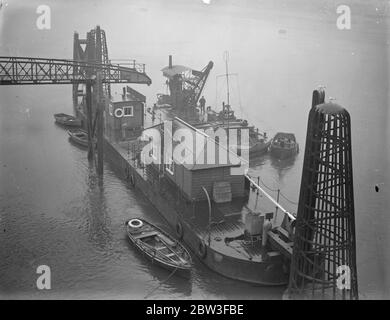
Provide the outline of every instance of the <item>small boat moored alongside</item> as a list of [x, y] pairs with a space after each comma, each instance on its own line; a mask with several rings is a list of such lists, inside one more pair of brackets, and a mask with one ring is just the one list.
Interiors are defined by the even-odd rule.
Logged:
[[69, 130], [67, 131], [71, 141], [83, 147], [88, 147], [88, 134], [86, 131], [79, 129], [75, 129], [77, 130]]
[[293, 133], [290, 133], [278, 132], [272, 140], [269, 148], [271, 155], [272, 156], [281, 160], [289, 158], [295, 156], [299, 151], [299, 146]]
[[54, 114], [54, 116], [56, 123], [66, 126], [75, 127], [81, 127], [82, 123], [81, 120], [71, 115], [66, 114], [62, 113], [57, 113], [59, 114]]
[[126, 222], [127, 234], [132, 244], [152, 262], [169, 270], [177, 272], [184, 276], [189, 277], [192, 265], [192, 261], [191, 256], [185, 247], [181, 243], [164, 231], [156, 226], [140, 218], [133, 218]]

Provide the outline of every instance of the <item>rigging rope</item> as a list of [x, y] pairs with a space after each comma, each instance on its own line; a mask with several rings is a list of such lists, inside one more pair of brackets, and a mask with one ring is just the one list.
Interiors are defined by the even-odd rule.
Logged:
[[281, 192], [280, 193], [280, 194], [284, 199], [292, 204], [297, 205], [298, 205], [298, 202], [295, 202], [289, 199]]
[[259, 175], [258, 177], [257, 177], [264, 187], [270, 191], [275, 192], [279, 192], [279, 193], [285, 200], [294, 205], [298, 205], [298, 202], [293, 201], [291, 200], [286, 196], [282, 193], [280, 189], [275, 189], [271, 188], [265, 184], [263, 180], [262, 180]]

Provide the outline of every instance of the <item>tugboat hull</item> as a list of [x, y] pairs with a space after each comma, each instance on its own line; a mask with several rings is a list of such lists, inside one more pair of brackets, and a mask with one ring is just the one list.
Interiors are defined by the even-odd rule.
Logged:
[[269, 149], [272, 156], [278, 159], [282, 160], [296, 156], [299, 151], [299, 146], [295, 138], [294, 134], [290, 133], [278, 132], [272, 140]]
[[271, 156], [282, 160], [290, 158], [295, 156], [298, 152], [297, 147], [290, 149], [279, 148], [271, 145], [270, 150]]

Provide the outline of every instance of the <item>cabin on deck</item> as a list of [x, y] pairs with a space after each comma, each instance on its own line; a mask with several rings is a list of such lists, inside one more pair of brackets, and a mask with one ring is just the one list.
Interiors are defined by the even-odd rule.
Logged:
[[143, 129], [144, 125], [144, 107], [146, 99], [145, 96], [128, 86], [125, 86], [120, 94], [114, 93], [112, 96], [111, 100], [106, 107], [105, 114], [106, 124], [105, 133], [111, 140], [116, 142], [121, 141], [134, 139], [135, 137], [139, 136]]
[[[154, 164], [147, 166], [146, 171], [149, 179], [157, 178], [162, 176], [186, 199], [192, 202], [204, 201], [207, 200], [207, 196], [203, 189], [204, 187], [212, 201], [218, 203], [229, 202], [234, 198], [245, 197], [245, 179], [244, 172], [241, 174], [232, 174], [231, 169], [240, 166], [236, 164], [239, 156], [221, 146], [228, 157], [229, 158], [236, 157], [235, 162], [231, 163], [223, 161], [219, 161], [219, 144], [202, 132], [192, 127], [183, 121], [174, 120], [173, 128], [179, 124], [178, 128], [186, 128], [193, 133], [193, 145], [196, 146], [195, 139], [201, 135], [204, 137], [204, 143], [200, 145], [204, 152], [196, 151], [197, 159], [193, 153], [194, 162], [190, 163], [180, 163], [173, 159], [172, 163], [166, 164], [162, 159], [162, 164]], [[214, 143], [216, 156], [215, 163], [211, 163], [207, 162], [207, 143]], [[161, 159], [165, 158], [164, 144], [162, 142]], [[159, 125], [161, 134], [163, 130], [164, 123]], [[175, 141], [172, 146], [173, 149], [180, 143]], [[204, 157], [202, 161], [199, 157]]]

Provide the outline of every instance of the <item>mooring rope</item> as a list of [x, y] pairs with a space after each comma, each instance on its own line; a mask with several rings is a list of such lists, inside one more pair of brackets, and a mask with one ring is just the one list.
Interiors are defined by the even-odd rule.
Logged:
[[160, 288], [161, 286], [162, 285], [171, 278], [178, 269], [177, 266], [166, 279], [162, 281], [159, 285], [149, 292], [144, 298], [145, 299], [146, 299], [151, 296], [154, 292]]
[[260, 182], [261, 182], [264, 187], [273, 192], [277, 192], [281, 190], [279, 189], [273, 189], [266, 185], [262, 179], [260, 177], [260, 176], [258, 177]]

